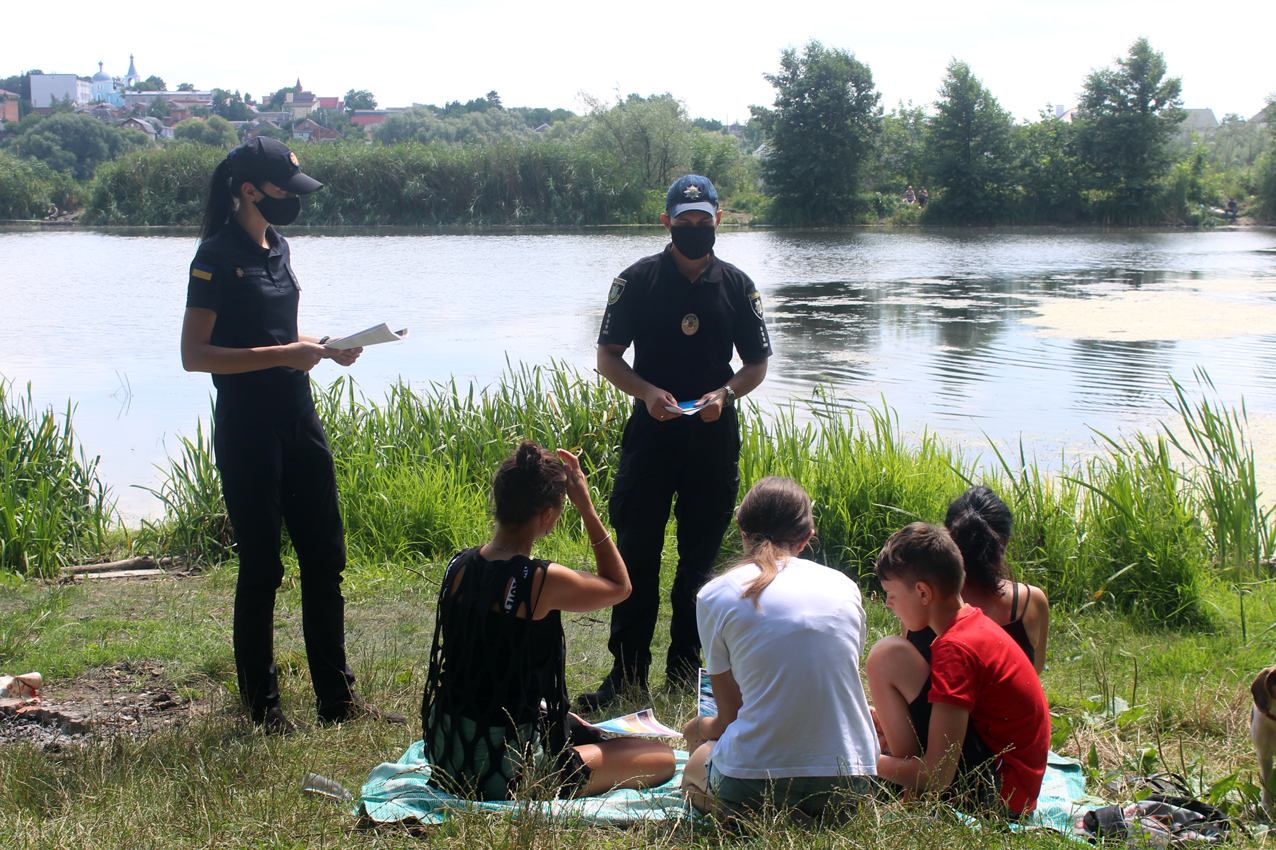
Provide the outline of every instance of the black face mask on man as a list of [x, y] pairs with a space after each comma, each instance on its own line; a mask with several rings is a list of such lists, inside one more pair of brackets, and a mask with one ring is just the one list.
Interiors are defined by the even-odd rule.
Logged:
[[689, 260], [699, 260], [710, 252], [715, 244], [716, 232], [716, 226], [676, 225], [669, 228], [673, 244], [680, 254]]
[[269, 224], [277, 226], [285, 226], [294, 222], [299, 216], [301, 205], [300, 197], [296, 197], [280, 199], [267, 195], [258, 188], [262, 196], [254, 202], [260, 214]]

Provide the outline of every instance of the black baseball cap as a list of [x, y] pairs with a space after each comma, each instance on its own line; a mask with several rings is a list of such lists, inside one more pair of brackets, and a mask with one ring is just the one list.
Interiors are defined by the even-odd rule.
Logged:
[[301, 172], [296, 154], [280, 141], [267, 137], [259, 136], [231, 150], [227, 157], [233, 176], [237, 182], [246, 181], [258, 185], [267, 181], [281, 189], [301, 195], [311, 193], [321, 188], [324, 184]]
[[718, 209], [718, 196], [715, 188], [708, 178], [698, 175], [686, 175], [675, 181], [669, 188], [666, 198], [666, 212], [671, 220], [684, 212], [692, 210], [700, 210], [714, 215]]

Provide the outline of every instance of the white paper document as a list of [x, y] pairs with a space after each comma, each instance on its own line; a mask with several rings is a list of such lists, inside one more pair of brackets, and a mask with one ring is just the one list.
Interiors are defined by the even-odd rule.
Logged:
[[389, 342], [400, 341], [408, 335], [407, 328], [392, 332], [387, 323], [382, 323], [363, 331], [333, 340], [325, 344], [325, 348], [335, 350], [343, 350]]

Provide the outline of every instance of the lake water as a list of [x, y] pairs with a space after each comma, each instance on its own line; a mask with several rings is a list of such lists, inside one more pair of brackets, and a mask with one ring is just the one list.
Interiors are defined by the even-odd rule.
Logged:
[[[1109, 432], [1152, 427], [1165, 410], [1168, 374], [1190, 383], [1194, 366], [1206, 367], [1225, 400], [1237, 404], [1243, 395], [1257, 434], [1276, 436], [1276, 231], [1170, 232], [909, 229], [898, 231], [723, 230], [717, 254], [751, 274], [762, 293], [775, 354], [759, 396], [768, 404], [804, 397], [816, 383], [829, 383], [845, 396], [893, 406], [907, 431], [931, 430], [986, 453], [988, 442], [1024, 444], [1044, 460], [1091, 444], [1091, 428]], [[369, 348], [350, 373], [373, 399], [400, 377], [418, 386], [453, 376], [487, 385], [511, 362], [547, 363], [553, 357], [588, 370], [610, 280], [634, 259], [664, 247], [663, 229], [463, 234], [296, 230], [290, 237], [302, 294], [300, 323], [304, 333], [341, 335], [382, 321], [412, 330], [407, 342]], [[155, 464], [210, 411], [210, 377], [182, 371], [178, 352], [187, 270], [195, 245], [192, 232], [0, 230], [0, 292], [6, 339], [0, 351], [0, 375], [48, 406], [76, 405], [75, 426], [87, 452], [97, 455], [127, 520], [158, 513], [158, 503], [133, 485], [156, 485]], [[325, 384], [344, 371], [326, 360], [311, 374]]]

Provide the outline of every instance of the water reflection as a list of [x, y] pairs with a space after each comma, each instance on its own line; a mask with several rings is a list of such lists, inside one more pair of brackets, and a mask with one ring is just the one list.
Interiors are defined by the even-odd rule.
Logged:
[[[908, 431], [927, 429], [973, 445], [1024, 439], [1044, 459], [1056, 454], [1052, 446], [1089, 440], [1090, 430], [1144, 427], [1165, 413], [1166, 374], [1189, 382], [1195, 365], [1205, 366], [1226, 398], [1276, 419], [1276, 335], [1238, 329], [1225, 339], [1097, 339], [1083, 326], [1047, 336], [1031, 320], [1048, 304], [1106, 305], [1126, 292], [1141, 298], [1192, 290], [1246, 304], [1270, 304], [1276, 295], [1276, 237], [1272, 232], [1195, 233], [910, 228], [906, 230], [721, 231], [718, 254], [748, 272], [761, 288], [776, 354], [759, 395], [765, 403], [804, 398], [815, 384], [829, 384], [845, 397], [892, 405]], [[510, 362], [544, 363], [557, 358], [586, 371], [593, 367], [593, 344], [611, 279], [636, 258], [662, 249], [666, 236], [659, 228], [619, 228], [584, 232], [508, 231], [475, 233], [388, 229], [298, 231], [290, 237], [303, 292], [301, 317], [304, 327], [325, 333], [387, 321], [413, 330], [408, 342], [369, 350], [351, 374], [373, 399], [400, 377], [418, 386], [453, 376], [485, 386]], [[31, 379], [38, 401], [63, 409], [69, 396], [78, 407], [75, 421], [90, 454], [102, 454], [102, 469], [134, 516], [155, 511], [153, 502], [127, 485], [155, 483], [153, 469], [176, 434], [192, 434], [197, 418], [208, 416], [211, 387], [206, 376], [182, 373], [176, 348], [194, 232], [0, 232], [8, 343], [0, 352], [0, 374], [21, 384]], [[322, 384], [344, 373], [325, 362], [312, 375]], [[1214, 292], [1222, 281], [1241, 282], [1222, 296]]]

